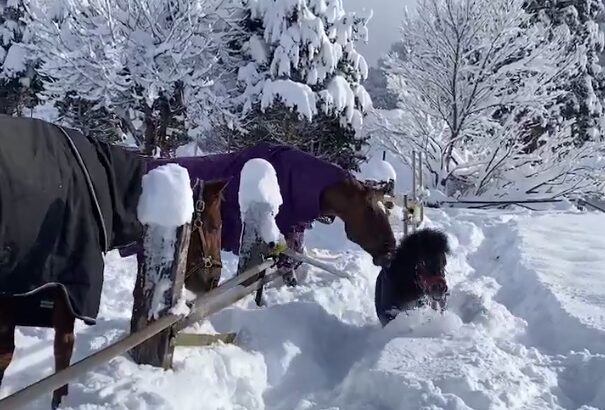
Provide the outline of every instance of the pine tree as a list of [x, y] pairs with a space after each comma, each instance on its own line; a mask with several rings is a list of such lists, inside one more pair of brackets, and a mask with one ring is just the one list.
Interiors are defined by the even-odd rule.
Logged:
[[23, 19], [25, 12], [25, 6], [22, 0], [0, 0], [0, 112], [9, 115], [23, 115], [26, 108], [33, 108], [38, 102], [37, 94], [42, 88], [40, 80], [35, 72], [36, 62], [32, 61], [30, 53], [27, 49], [27, 44], [29, 40], [29, 33]]
[[73, 92], [69, 92], [62, 98], [55, 101], [55, 106], [58, 110], [61, 122], [72, 128], [77, 129], [86, 136], [112, 143], [121, 141], [123, 137], [121, 130], [121, 121], [119, 117], [105, 108], [85, 99], [80, 98]]
[[243, 63], [239, 70], [238, 77], [241, 92], [236, 99], [247, 122], [246, 131], [230, 138], [229, 145], [234, 148], [253, 144], [260, 140], [290, 144], [336, 163], [347, 169], [356, 169], [363, 158], [360, 148], [368, 142], [358, 134], [362, 124], [365, 110], [371, 105], [371, 99], [361, 83], [369, 75], [366, 61], [355, 49], [355, 41], [367, 39], [366, 24], [370, 17], [345, 12], [341, 0], [298, 0], [278, 2], [271, 0], [244, 0], [244, 15], [245, 41], [233, 45], [240, 53]]
[[533, 22], [544, 22], [551, 23], [554, 28], [565, 26], [573, 38], [568, 51], [572, 53], [580, 52], [581, 58], [577, 67], [569, 72], [565, 79], [558, 84], [563, 94], [558, 100], [559, 114], [563, 120], [572, 121], [572, 133], [574, 142], [581, 145], [587, 141], [601, 141], [605, 136], [605, 76], [599, 63], [599, 57], [604, 48], [604, 37], [598, 23], [605, 9], [601, 0], [529, 0], [525, 6], [527, 11], [533, 14]]

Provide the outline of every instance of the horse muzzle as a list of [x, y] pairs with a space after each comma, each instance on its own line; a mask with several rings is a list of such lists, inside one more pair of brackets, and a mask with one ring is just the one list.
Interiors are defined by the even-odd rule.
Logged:
[[447, 283], [444, 277], [435, 275], [427, 278], [423, 278], [420, 282], [421, 287], [424, 293], [431, 298], [436, 301], [440, 301], [444, 300], [447, 296], [448, 292], [448, 288]]
[[374, 257], [373, 258], [373, 264], [382, 268], [386, 268], [389, 267], [392, 259], [392, 255], [389, 251], [389, 253], [382, 255]]

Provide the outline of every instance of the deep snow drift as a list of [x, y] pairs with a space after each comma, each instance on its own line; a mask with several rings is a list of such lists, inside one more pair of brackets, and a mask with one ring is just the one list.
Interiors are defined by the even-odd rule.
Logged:
[[[605, 215], [567, 211], [536, 212], [514, 211], [427, 210], [428, 224], [448, 231], [454, 249], [447, 268], [451, 291], [448, 311], [442, 315], [427, 310], [399, 317], [382, 330], [374, 314], [373, 289], [378, 269], [371, 264], [371, 258], [345, 239], [341, 222], [328, 226], [319, 224], [307, 235], [308, 254], [351, 273], [351, 279], [338, 278], [310, 267], [307, 281], [297, 288], [275, 287], [266, 290], [268, 307], [256, 308], [251, 296], [212, 317], [195, 329], [204, 332], [241, 331], [237, 345], [217, 345], [205, 348], [177, 348], [173, 372], [135, 365], [126, 357], [120, 357], [72, 383], [64, 408], [87, 410], [96, 409], [298, 409], [366, 410], [373, 409], [605, 409], [605, 317], [605, 279], [602, 274], [605, 263]], [[77, 325], [75, 361], [127, 334], [135, 269], [134, 257], [122, 260], [113, 252], [107, 258], [106, 280], [98, 325], [91, 327]], [[20, 327], [18, 331], [16, 356], [3, 381], [2, 396], [52, 372], [52, 331]], [[48, 396], [29, 408], [47, 410]], [[236, 259], [225, 254], [226, 269], [234, 270]]]

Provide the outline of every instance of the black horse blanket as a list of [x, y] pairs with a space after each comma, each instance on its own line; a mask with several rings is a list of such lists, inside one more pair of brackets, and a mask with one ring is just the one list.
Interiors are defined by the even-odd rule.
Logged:
[[145, 170], [144, 161], [135, 154], [116, 146], [87, 139], [77, 131], [64, 129], [41, 120], [0, 116], [0, 297], [30, 297], [55, 285], [64, 289], [74, 315], [89, 324], [93, 324], [98, 313], [103, 280], [104, 261], [101, 253], [125, 246], [140, 239], [144, 231], [135, 214], [141, 190], [141, 180]]
[[[266, 159], [275, 169], [283, 201], [276, 219], [277, 226], [284, 235], [289, 234], [301, 226], [312, 222], [321, 216], [320, 203], [321, 192], [326, 188], [353, 176], [349, 173], [336, 165], [315, 157], [291, 146], [261, 143], [252, 147], [232, 153], [210, 155], [202, 157], [184, 157], [173, 159], [148, 159], [148, 168], [151, 169], [167, 163], [177, 163], [188, 170], [191, 179], [199, 178], [206, 181], [219, 180], [230, 180], [224, 192], [224, 201], [221, 208], [222, 218], [222, 249], [238, 254], [241, 234], [241, 217], [238, 198], [241, 170], [247, 161], [254, 158]], [[119, 251], [122, 256], [128, 256], [140, 250], [140, 246]]]
[[402, 285], [401, 281], [394, 281], [385, 269], [382, 269], [377, 277], [375, 285], [375, 307], [378, 318], [383, 327], [396, 318], [401, 311], [407, 311], [423, 306], [424, 302], [422, 298], [423, 294], [417, 288], [415, 284], [411, 281]]

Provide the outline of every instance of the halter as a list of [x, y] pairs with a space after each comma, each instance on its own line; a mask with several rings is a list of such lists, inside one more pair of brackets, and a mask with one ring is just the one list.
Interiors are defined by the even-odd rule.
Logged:
[[197, 231], [199, 236], [201, 245], [202, 261], [191, 268], [185, 273], [185, 280], [195, 272], [201, 269], [222, 268], [222, 262], [219, 260], [215, 260], [212, 256], [207, 254], [208, 246], [203, 230], [203, 225], [202, 214], [205, 209], [205, 203], [203, 199], [203, 181], [197, 179], [193, 189], [198, 189], [198, 197], [194, 205], [194, 218], [192, 226], [192, 233]]
[[431, 297], [434, 301], [441, 302], [445, 302], [449, 293], [444, 271], [439, 272], [436, 274], [430, 274], [427, 272], [425, 263], [422, 261], [416, 265], [416, 275], [415, 282], [425, 295]]

